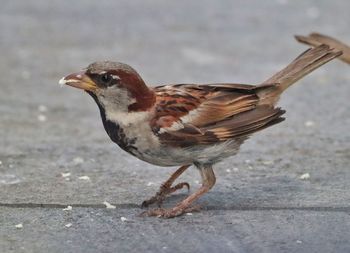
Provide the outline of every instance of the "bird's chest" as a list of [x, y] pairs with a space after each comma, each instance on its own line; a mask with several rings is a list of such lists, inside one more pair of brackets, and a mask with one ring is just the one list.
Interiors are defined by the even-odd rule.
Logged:
[[159, 141], [153, 133], [145, 117], [141, 117], [142, 115], [138, 117], [134, 117], [130, 119], [130, 115], [124, 115], [124, 117], [121, 115], [108, 115], [104, 123], [105, 129], [111, 140], [116, 143], [124, 150], [130, 153], [143, 160], [145, 160], [143, 157], [154, 150], [159, 148]]
[[107, 133], [111, 140], [116, 143], [124, 150], [130, 153], [136, 152], [138, 150], [137, 146], [135, 146], [137, 138], [136, 136], [126, 136], [125, 131], [120, 125], [115, 122], [114, 122], [107, 120], [104, 122], [104, 126]]

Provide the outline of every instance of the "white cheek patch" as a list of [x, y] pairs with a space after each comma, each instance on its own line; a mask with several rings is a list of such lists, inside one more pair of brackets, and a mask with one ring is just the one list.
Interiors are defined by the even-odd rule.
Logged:
[[136, 98], [130, 98], [127, 91], [125, 89], [121, 89], [114, 86], [112, 86], [102, 90], [98, 95], [99, 100], [104, 108], [105, 110], [106, 118], [111, 121], [116, 122], [122, 125], [128, 125], [136, 122], [140, 122], [144, 120], [149, 114], [148, 112], [128, 112], [128, 108], [130, 104], [136, 103]]

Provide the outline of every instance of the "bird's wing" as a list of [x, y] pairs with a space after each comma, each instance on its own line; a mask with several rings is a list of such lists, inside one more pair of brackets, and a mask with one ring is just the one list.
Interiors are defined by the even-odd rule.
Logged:
[[234, 138], [245, 137], [259, 130], [283, 120], [280, 116], [284, 113], [281, 109], [265, 105], [259, 105], [259, 98], [256, 92], [261, 89], [268, 88], [274, 85], [267, 84], [263, 86], [258, 86], [239, 84], [208, 84], [198, 85], [180, 84], [176, 85], [159, 86], [155, 88], [157, 100], [151, 125], [153, 132], [159, 137], [161, 142], [171, 145], [186, 147], [201, 144], [209, 144], [228, 140]]

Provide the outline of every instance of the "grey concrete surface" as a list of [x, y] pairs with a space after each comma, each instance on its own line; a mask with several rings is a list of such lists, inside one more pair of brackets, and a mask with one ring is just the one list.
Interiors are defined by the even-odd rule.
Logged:
[[[157, 167], [138, 160], [123, 152], [109, 140], [103, 129], [96, 106], [90, 97], [80, 91], [66, 87], [60, 88], [57, 82], [64, 75], [80, 69], [95, 60], [108, 59], [125, 62], [135, 67], [148, 83], [223, 82], [257, 83], [264, 80], [289, 62], [306, 48], [293, 40], [293, 35], [317, 31], [332, 35], [350, 43], [349, 26], [349, 1], [304, 0], [248, 1], [166, 1], [160, 0], [140, 1], [57, 1], [11, 1], [3, 0], [0, 11], [0, 252], [284, 252], [350, 252], [350, 144], [350, 112], [349, 108], [350, 78], [349, 66], [337, 61], [328, 64], [301, 81], [284, 94], [280, 104], [287, 112], [285, 122], [257, 134], [243, 145], [240, 154], [216, 166], [217, 185], [199, 201], [205, 207], [202, 212], [169, 220], [137, 217], [141, 210], [138, 206], [144, 199], [151, 196], [174, 169]], [[192, 191], [198, 186], [199, 174], [192, 168], [181, 178], [192, 184]], [[170, 206], [185, 196], [186, 191], [169, 198], [165, 205]], [[114, 204], [117, 209], [106, 209], [103, 204], [104, 200]], [[311, 177], [303, 180], [299, 177], [308, 172]], [[69, 205], [73, 206], [71, 211], [61, 210]]]

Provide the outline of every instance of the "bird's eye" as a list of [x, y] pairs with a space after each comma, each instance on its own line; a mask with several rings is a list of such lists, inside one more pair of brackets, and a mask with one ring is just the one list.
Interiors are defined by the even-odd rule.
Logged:
[[104, 84], [109, 85], [111, 84], [112, 77], [108, 74], [107, 73], [102, 75], [101, 76], [100, 78], [101, 80]]

